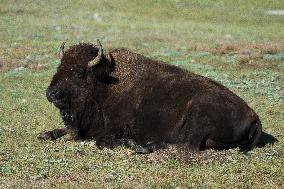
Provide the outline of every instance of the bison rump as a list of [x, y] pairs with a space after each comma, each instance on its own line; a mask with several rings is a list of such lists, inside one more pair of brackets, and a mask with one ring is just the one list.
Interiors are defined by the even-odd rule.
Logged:
[[[144, 90], [138, 89], [142, 99], [138, 108], [135, 129], [136, 134], [135, 138], [138, 143], [143, 145], [150, 141], [158, 143], [164, 142], [171, 143], [186, 143], [189, 148], [193, 150], [203, 150], [207, 148], [224, 149], [236, 147], [250, 148], [256, 144], [261, 133], [261, 124], [258, 117], [252, 109], [240, 98], [218, 83], [200, 76], [193, 77], [184, 75], [180, 74], [173, 74], [160, 78], [155, 78], [151, 85], [148, 82]], [[145, 84], [140, 81], [140, 86]]]

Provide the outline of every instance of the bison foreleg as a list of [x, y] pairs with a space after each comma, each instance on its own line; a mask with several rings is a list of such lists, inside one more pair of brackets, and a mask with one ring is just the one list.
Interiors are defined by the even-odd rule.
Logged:
[[38, 139], [43, 140], [54, 140], [63, 136], [67, 134], [71, 134], [75, 133], [75, 130], [69, 127], [65, 127], [65, 128], [58, 129], [54, 129], [54, 130], [41, 133], [40, 134], [38, 137]]

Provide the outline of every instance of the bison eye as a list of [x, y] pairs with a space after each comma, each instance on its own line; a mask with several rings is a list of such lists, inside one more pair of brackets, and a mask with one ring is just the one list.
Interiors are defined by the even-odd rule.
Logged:
[[77, 74], [77, 77], [80, 78], [84, 78], [85, 76], [85, 70], [81, 69], [79, 69], [76, 74]]

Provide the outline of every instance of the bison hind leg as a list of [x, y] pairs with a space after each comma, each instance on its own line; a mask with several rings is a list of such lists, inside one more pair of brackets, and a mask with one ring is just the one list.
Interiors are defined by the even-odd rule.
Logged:
[[189, 141], [186, 146], [189, 151], [192, 152], [197, 152], [197, 153], [206, 149], [205, 145], [204, 144], [204, 140], [200, 139], [202, 140], [197, 139], [193, 141]]
[[181, 143], [182, 148], [186, 149], [191, 152], [198, 152], [206, 150], [206, 142], [208, 139], [208, 135], [203, 134], [198, 132], [198, 133], [191, 130], [190, 130], [186, 133], [190, 133]]
[[137, 153], [142, 154], [148, 154], [152, 152], [151, 150], [146, 147], [142, 147], [141, 145], [137, 144], [135, 140], [131, 139], [126, 139], [125, 144], [126, 146], [133, 150]]
[[161, 142], [159, 143], [153, 142], [149, 142], [144, 145], [143, 146], [138, 144], [135, 140], [131, 139], [126, 139], [126, 141], [125, 145], [130, 148], [134, 150], [136, 153], [143, 154], [147, 154], [152, 153], [157, 150], [163, 148], [167, 147], [166, 146], [165, 143]]
[[235, 147], [235, 145], [233, 144], [220, 142], [215, 140], [209, 139], [207, 139], [205, 143], [205, 148], [208, 149], [213, 149], [220, 150], [229, 149]]

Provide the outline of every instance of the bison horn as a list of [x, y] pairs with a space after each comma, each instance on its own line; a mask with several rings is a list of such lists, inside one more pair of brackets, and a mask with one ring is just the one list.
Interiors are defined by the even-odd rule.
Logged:
[[59, 57], [61, 60], [64, 54], [64, 47], [66, 43], [66, 41], [65, 41], [61, 44], [59, 53]]
[[93, 60], [88, 63], [88, 67], [91, 67], [96, 65], [102, 60], [103, 56], [103, 49], [101, 44], [99, 40], [97, 38], [97, 44], [98, 48], [99, 48], [97, 57]]

